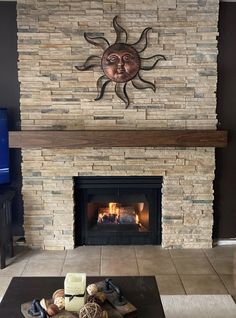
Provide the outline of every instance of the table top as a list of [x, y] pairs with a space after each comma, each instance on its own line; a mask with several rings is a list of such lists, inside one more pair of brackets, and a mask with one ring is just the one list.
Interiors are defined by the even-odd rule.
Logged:
[[[4, 296], [0, 305], [0, 317], [15, 318], [23, 317], [21, 313], [21, 304], [27, 302], [31, 301], [34, 299], [51, 298], [54, 291], [64, 287], [64, 281], [65, 277], [14, 277], [11, 281], [9, 286]], [[138, 318], [165, 318], [165, 317], [156, 281], [154, 276], [113, 276], [115, 277], [110, 277], [114, 283], [120, 287], [124, 295], [138, 310]], [[87, 277], [87, 284], [89, 284], [103, 280], [108, 277], [95, 276], [97, 277]]]

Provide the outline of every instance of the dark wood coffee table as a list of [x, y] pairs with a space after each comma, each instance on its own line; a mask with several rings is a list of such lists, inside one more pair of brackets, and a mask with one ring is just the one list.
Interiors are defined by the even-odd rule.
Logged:
[[[32, 300], [35, 298], [39, 299], [44, 298], [51, 298], [53, 293], [56, 289], [63, 288], [64, 284], [64, 277], [14, 277], [11, 281], [9, 286], [4, 296], [0, 305], [0, 317], [5, 318], [18, 318], [23, 317], [21, 313], [21, 304]], [[126, 277], [112, 277], [112, 281], [121, 288], [124, 295], [138, 310], [138, 318], [163, 318], [165, 317], [156, 281], [154, 276], [128, 276]], [[87, 277], [87, 284], [103, 280], [108, 277], [95, 276], [97, 277]]]

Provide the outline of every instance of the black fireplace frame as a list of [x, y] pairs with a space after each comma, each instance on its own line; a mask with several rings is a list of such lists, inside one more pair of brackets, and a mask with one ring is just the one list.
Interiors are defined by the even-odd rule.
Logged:
[[[142, 245], [146, 244], [161, 245], [161, 191], [163, 179], [161, 176], [156, 177], [150, 176], [100, 176], [83, 176], [79, 177], [74, 177], [75, 220], [74, 227], [75, 246], [88, 245]], [[118, 189], [118, 191], [125, 191], [130, 188], [144, 191], [144, 192], [149, 198], [149, 232], [137, 233], [130, 231], [125, 233], [121, 231], [101, 232], [99, 235], [87, 229], [88, 220], [87, 219], [87, 213], [88, 193], [96, 189]]]

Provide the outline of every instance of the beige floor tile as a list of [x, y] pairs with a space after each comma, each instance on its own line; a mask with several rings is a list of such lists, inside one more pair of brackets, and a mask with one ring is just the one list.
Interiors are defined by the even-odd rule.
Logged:
[[102, 246], [102, 253], [101, 251], [102, 258], [116, 258], [125, 260], [130, 258], [135, 259], [135, 250], [133, 246]]
[[23, 265], [28, 263], [29, 259], [29, 257], [25, 255], [17, 255], [11, 258], [7, 258], [6, 262], [6, 266], [11, 266], [15, 264]]
[[164, 249], [159, 246], [147, 245], [143, 245], [145, 246], [135, 246], [135, 250], [137, 258], [143, 259], [142, 258], [146, 259], [151, 258], [161, 258], [165, 257], [170, 258], [170, 254], [169, 250]]
[[0, 277], [4, 276], [9, 277], [17, 276], [21, 276], [21, 275], [29, 260], [29, 256], [30, 249], [23, 247], [14, 247], [14, 255], [12, 258], [8, 257], [7, 256], [6, 263], [6, 268], [1, 270], [0, 271]]
[[100, 261], [98, 262], [87, 262], [69, 263], [65, 263], [63, 267], [61, 272], [61, 276], [66, 276], [67, 273], [72, 272], [82, 272], [89, 276], [99, 276], [100, 274]]
[[66, 255], [66, 259], [77, 259], [77, 258], [94, 256], [100, 257], [101, 255], [101, 246], [81, 246], [72, 250], [68, 250]]
[[6, 289], [7, 289], [10, 282], [12, 278], [11, 276], [2, 276], [4, 277], [0, 277], [0, 297], [2, 298], [5, 293]]
[[158, 287], [160, 294], [165, 295], [181, 295], [185, 294], [185, 292], [181, 281], [178, 275], [156, 275], [156, 279]]
[[54, 251], [36, 250], [32, 250], [28, 255], [28, 256], [31, 260], [38, 261], [47, 260], [49, 261], [53, 259], [54, 260], [56, 260], [61, 261], [65, 259], [66, 255], [66, 251]]
[[165, 274], [163, 275], [172, 274], [177, 274], [176, 270], [171, 259], [169, 258], [152, 258], [148, 259], [137, 259], [140, 275], [152, 275]]
[[219, 275], [223, 282], [229, 293], [230, 294], [236, 296], [236, 275], [229, 275], [225, 274], [221, 274]]
[[7, 265], [4, 269], [0, 269], [0, 277], [5, 276], [11, 277], [16, 276], [21, 276], [24, 270], [27, 265], [28, 259], [27, 262], [23, 260], [21, 261], [15, 261], [11, 260], [12, 262], [11, 264], [7, 259], [6, 265]]
[[19, 263], [17, 264], [23, 263], [27, 263], [29, 259], [29, 254], [31, 250], [27, 248], [24, 248], [14, 247], [14, 256], [10, 258], [10, 257], [7, 256], [6, 261], [6, 265], [9, 266], [13, 264]]
[[69, 256], [66, 257], [62, 270], [63, 274], [67, 271], [68, 273], [69, 268], [79, 268], [81, 272], [85, 272], [90, 275], [99, 275], [100, 269], [101, 260], [100, 249], [98, 249], [98, 253], [94, 253], [96, 251], [91, 249], [89, 253], [88, 254], [88, 250], [84, 251], [77, 252], [77, 255], [73, 253]]
[[92, 276], [96, 276], [100, 274], [101, 252], [101, 247], [99, 246], [82, 246], [67, 252], [61, 275], [64, 276], [69, 272], [84, 272], [88, 275]]
[[79, 254], [78, 256], [68, 257], [65, 260], [64, 264], [72, 265], [81, 264], [89, 265], [91, 263], [100, 263], [101, 259], [101, 258], [99, 254], [95, 254], [87, 255], [89, 256]]
[[190, 258], [203, 257], [204, 259], [205, 255], [203, 251], [204, 250], [198, 249], [173, 249], [169, 251], [172, 258], [177, 258], [188, 257]]
[[51, 260], [46, 259], [42, 260], [37, 260], [33, 259], [28, 262], [22, 274], [22, 276], [60, 276], [62, 268], [63, 262], [63, 261], [51, 259]]
[[101, 263], [101, 275], [110, 276], [126, 276], [135, 275], [133, 276], [139, 275], [139, 273], [137, 263], [135, 259], [128, 259], [108, 258], [102, 258]]
[[196, 294], [200, 295], [209, 294], [228, 294], [228, 293], [222, 282], [218, 276], [216, 275], [180, 275], [180, 278], [183, 284], [186, 294]]
[[[64, 275], [68, 272], [80, 271], [86, 273], [91, 276], [106, 275], [104, 276], [121, 275], [156, 275], [159, 287], [163, 294], [183, 294], [184, 290], [178, 277], [176, 269], [181, 273], [181, 278], [185, 285], [183, 286], [191, 293], [227, 293], [227, 289], [232, 294], [235, 289], [234, 285], [236, 274], [236, 265], [235, 247], [217, 247], [212, 249], [182, 250], [165, 250], [158, 246], [150, 246], [82, 246], [73, 250], [65, 251], [47, 251], [31, 250], [24, 247], [15, 247], [15, 257], [7, 259], [7, 267], [0, 271], [0, 292], [4, 293], [6, 287], [13, 276], [55, 276]], [[220, 274], [220, 278], [217, 276], [215, 270]]]
[[220, 257], [222, 258], [211, 258], [210, 261], [215, 270], [218, 274], [227, 274], [232, 275], [235, 271], [234, 266], [236, 266], [236, 265], [231, 257], [230, 258], [226, 258]]
[[30, 257], [32, 250], [27, 247], [18, 246], [14, 246], [14, 257], [11, 259], [15, 260], [13, 261], [18, 260], [27, 262]]
[[210, 258], [216, 258], [214, 257], [221, 258], [219, 257], [226, 258], [224, 257], [230, 258], [230, 257], [234, 258], [235, 257], [236, 259], [236, 247], [235, 245], [233, 246], [217, 246], [211, 249], [205, 249], [203, 250], [206, 255]]
[[176, 269], [179, 274], [215, 274], [215, 272], [213, 268], [206, 258], [204, 257], [199, 257], [193, 258], [183, 257], [181, 258], [173, 258], [173, 261], [175, 265]]

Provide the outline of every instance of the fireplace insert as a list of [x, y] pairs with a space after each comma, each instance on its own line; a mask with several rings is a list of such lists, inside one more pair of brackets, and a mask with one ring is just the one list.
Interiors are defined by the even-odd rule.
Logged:
[[135, 245], [142, 244], [161, 244], [161, 195], [162, 177], [152, 177], [147, 176], [143, 177], [75, 177], [74, 182], [75, 214], [75, 245], [96, 245], [131, 244]]

